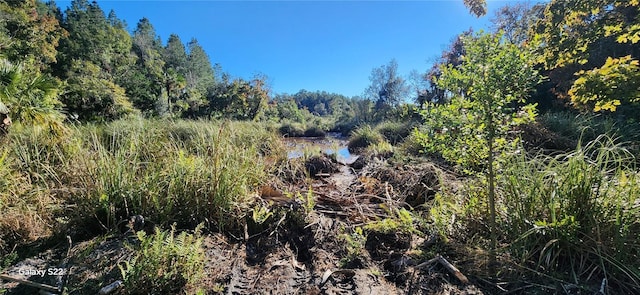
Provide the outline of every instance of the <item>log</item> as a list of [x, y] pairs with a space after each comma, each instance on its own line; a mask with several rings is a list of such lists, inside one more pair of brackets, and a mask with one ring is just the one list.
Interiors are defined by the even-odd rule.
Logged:
[[12, 281], [21, 284], [29, 286], [56, 293], [59, 293], [60, 291], [59, 289], [53, 286], [39, 283], [26, 280], [12, 277], [10, 276], [0, 274], [0, 279], [3, 280]]

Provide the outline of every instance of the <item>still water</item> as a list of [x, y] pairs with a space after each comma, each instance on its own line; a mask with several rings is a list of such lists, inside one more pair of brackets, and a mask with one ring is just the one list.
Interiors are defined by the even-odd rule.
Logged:
[[285, 138], [285, 143], [288, 149], [288, 159], [301, 157], [306, 153], [317, 154], [315, 153], [323, 152], [327, 154], [336, 154], [338, 162], [345, 164], [351, 164], [359, 157], [350, 153], [347, 146], [347, 140], [338, 133], [330, 133], [324, 138], [315, 138], [311, 137], [295, 138]]

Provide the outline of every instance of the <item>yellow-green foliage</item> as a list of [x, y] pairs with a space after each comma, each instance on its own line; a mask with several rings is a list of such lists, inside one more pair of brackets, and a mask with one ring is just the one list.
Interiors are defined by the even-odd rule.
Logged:
[[396, 232], [413, 233], [419, 233], [418, 229], [414, 225], [414, 219], [410, 211], [403, 208], [390, 211], [392, 210], [387, 210], [390, 216], [386, 218], [370, 223], [365, 226], [365, 230], [372, 231], [383, 233], [392, 233]]
[[359, 258], [363, 255], [365, 249], [366, 239], [366, 235], [361, 227], [355, 227], [353, 233], [350, 234], [344, 233], [341, 234], [337, 237], [344, 242], [344, 248], [346, 255], [340, 260], [340, 264], [344, 267], [353, 261]]
[[183, 232], [176, 236], [175, 226], [169, 231], [156, 230], [154, 235], [148, 235], [141, 231], [137, 233], [139, 245], [130, 245], [135, 254], [131, 260], [119, 265], [125, 286], [124, 294], [177, 294], [184, 289], [196, 287], [204, 273], [205, 253], [202, 247], [203, 239], [200, 232], [202, 227], [198, 226], [193, 234]]

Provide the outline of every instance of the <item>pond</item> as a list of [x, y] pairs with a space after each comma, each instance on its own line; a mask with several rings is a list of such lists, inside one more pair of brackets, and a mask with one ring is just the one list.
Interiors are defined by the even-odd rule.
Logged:
[[288, 158], [298, 158], [303, 156], [306, 154], [322, 152], [330, 155], [335, 154], [337, 158], [338, 162], [345, 164], [352, 164], [359, 156], [350, 153], [347, 146], [347, 140], [338, 133], [329, 133], [326, 137], [322, 138], [314, 137], [285, 138], [285, 144], [287, 145], [288, 153]]

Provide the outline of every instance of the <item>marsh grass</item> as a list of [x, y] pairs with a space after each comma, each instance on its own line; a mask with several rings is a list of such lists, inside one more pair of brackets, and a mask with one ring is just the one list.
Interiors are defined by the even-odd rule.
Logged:
[[578, 114], [567, 112], [548, 112], [538, 117], [538, 121], [551, 130], [562, 136], [575, 140], [581, 140], [584, 142], [592, 141], [602, 134], [607, 134], [610, 136], [619, 136], [625, 141], [636, 141], [640, 140], [640, 123], [633, 121], [626, 121], [609, 116], [586, 114]]
[[211, 230], [224, 230], [238, 226], [251, 206], [257, 189], [266, 179], [270, 164], [286, 159], [286, 151], [278, 135], [268, 131], [258, 123], [248, 122], [147, 120], [136, 117], [103, 125], [86, 125], [73, 127], [66, 138], [52, 138], [45, 134], [37, 134], [27, 129], [14, 129], [10, 136], [6, 137], [0, 150], [0, 226], [1, 250], [6, 253], [16, 244], [21, 244], [49, 234], [53, 231], [62, 231], [61, 226], [81, 231], [91, 232], [100, 228], [104, 231], [112, 230], [119, 221], [137, 213], [160, 225], [176, 224], [192, 228], [202, 222]]
[[505, 170], [502, 179], [504, 213], [501, 218], [506, 239], [511, 241], [511, 252], [522, 262], [535, 262], [535, 267], [547, 270], [555, 270], [560, 278], [578, 285], [595, 278], [604, 279], [620, 288], [636, 291], [640, 286], [640, 212], [640, 177], [634, 164], [635, 158], [611, 138], [606, 136], [601, 136], [583, 147], [579, 147], [573, 152], [553, 157], [537, 156], [531, 159], [512, 159]]
[[375, 130], [379, 133], [390, 143], [394, 145], [398, 144], [404, 141], [406, 138], [410, 136], [413, 130], [417, 125], [417, 123], [410, 121], [403, 122], [391, 121], [384, 121], [376, 126]]
[[352, 132], [347, 145], [350, 152], [357, 152], [362, 151], [368, 147], [372, 145], [378, 144], [384, 141], [384, 137], [377, 131], [369, 125], [364, 125], [359, 127]]
[[[586, 145], [577, 147], [575, 151], [554, 156], [544, 155], [513, 154], [502, 162], [498, 179], [498, 225], [503, 253], [512, 258], [522, 272], [536, 273], [545, 278], [591, 290], [599, 288], [602, 281], [619, 294], [624, 294], [640, 289], [640, 179], [633, 155], [609, 137], [602, 135]], [[486, 185], [480, 177], [456, 193], [438, 195], [431, 210], [431, 214], [436, 226], [446, 235], [473, 243], [469, 237], [486, 236], [488, 232], [485, 189]]]

